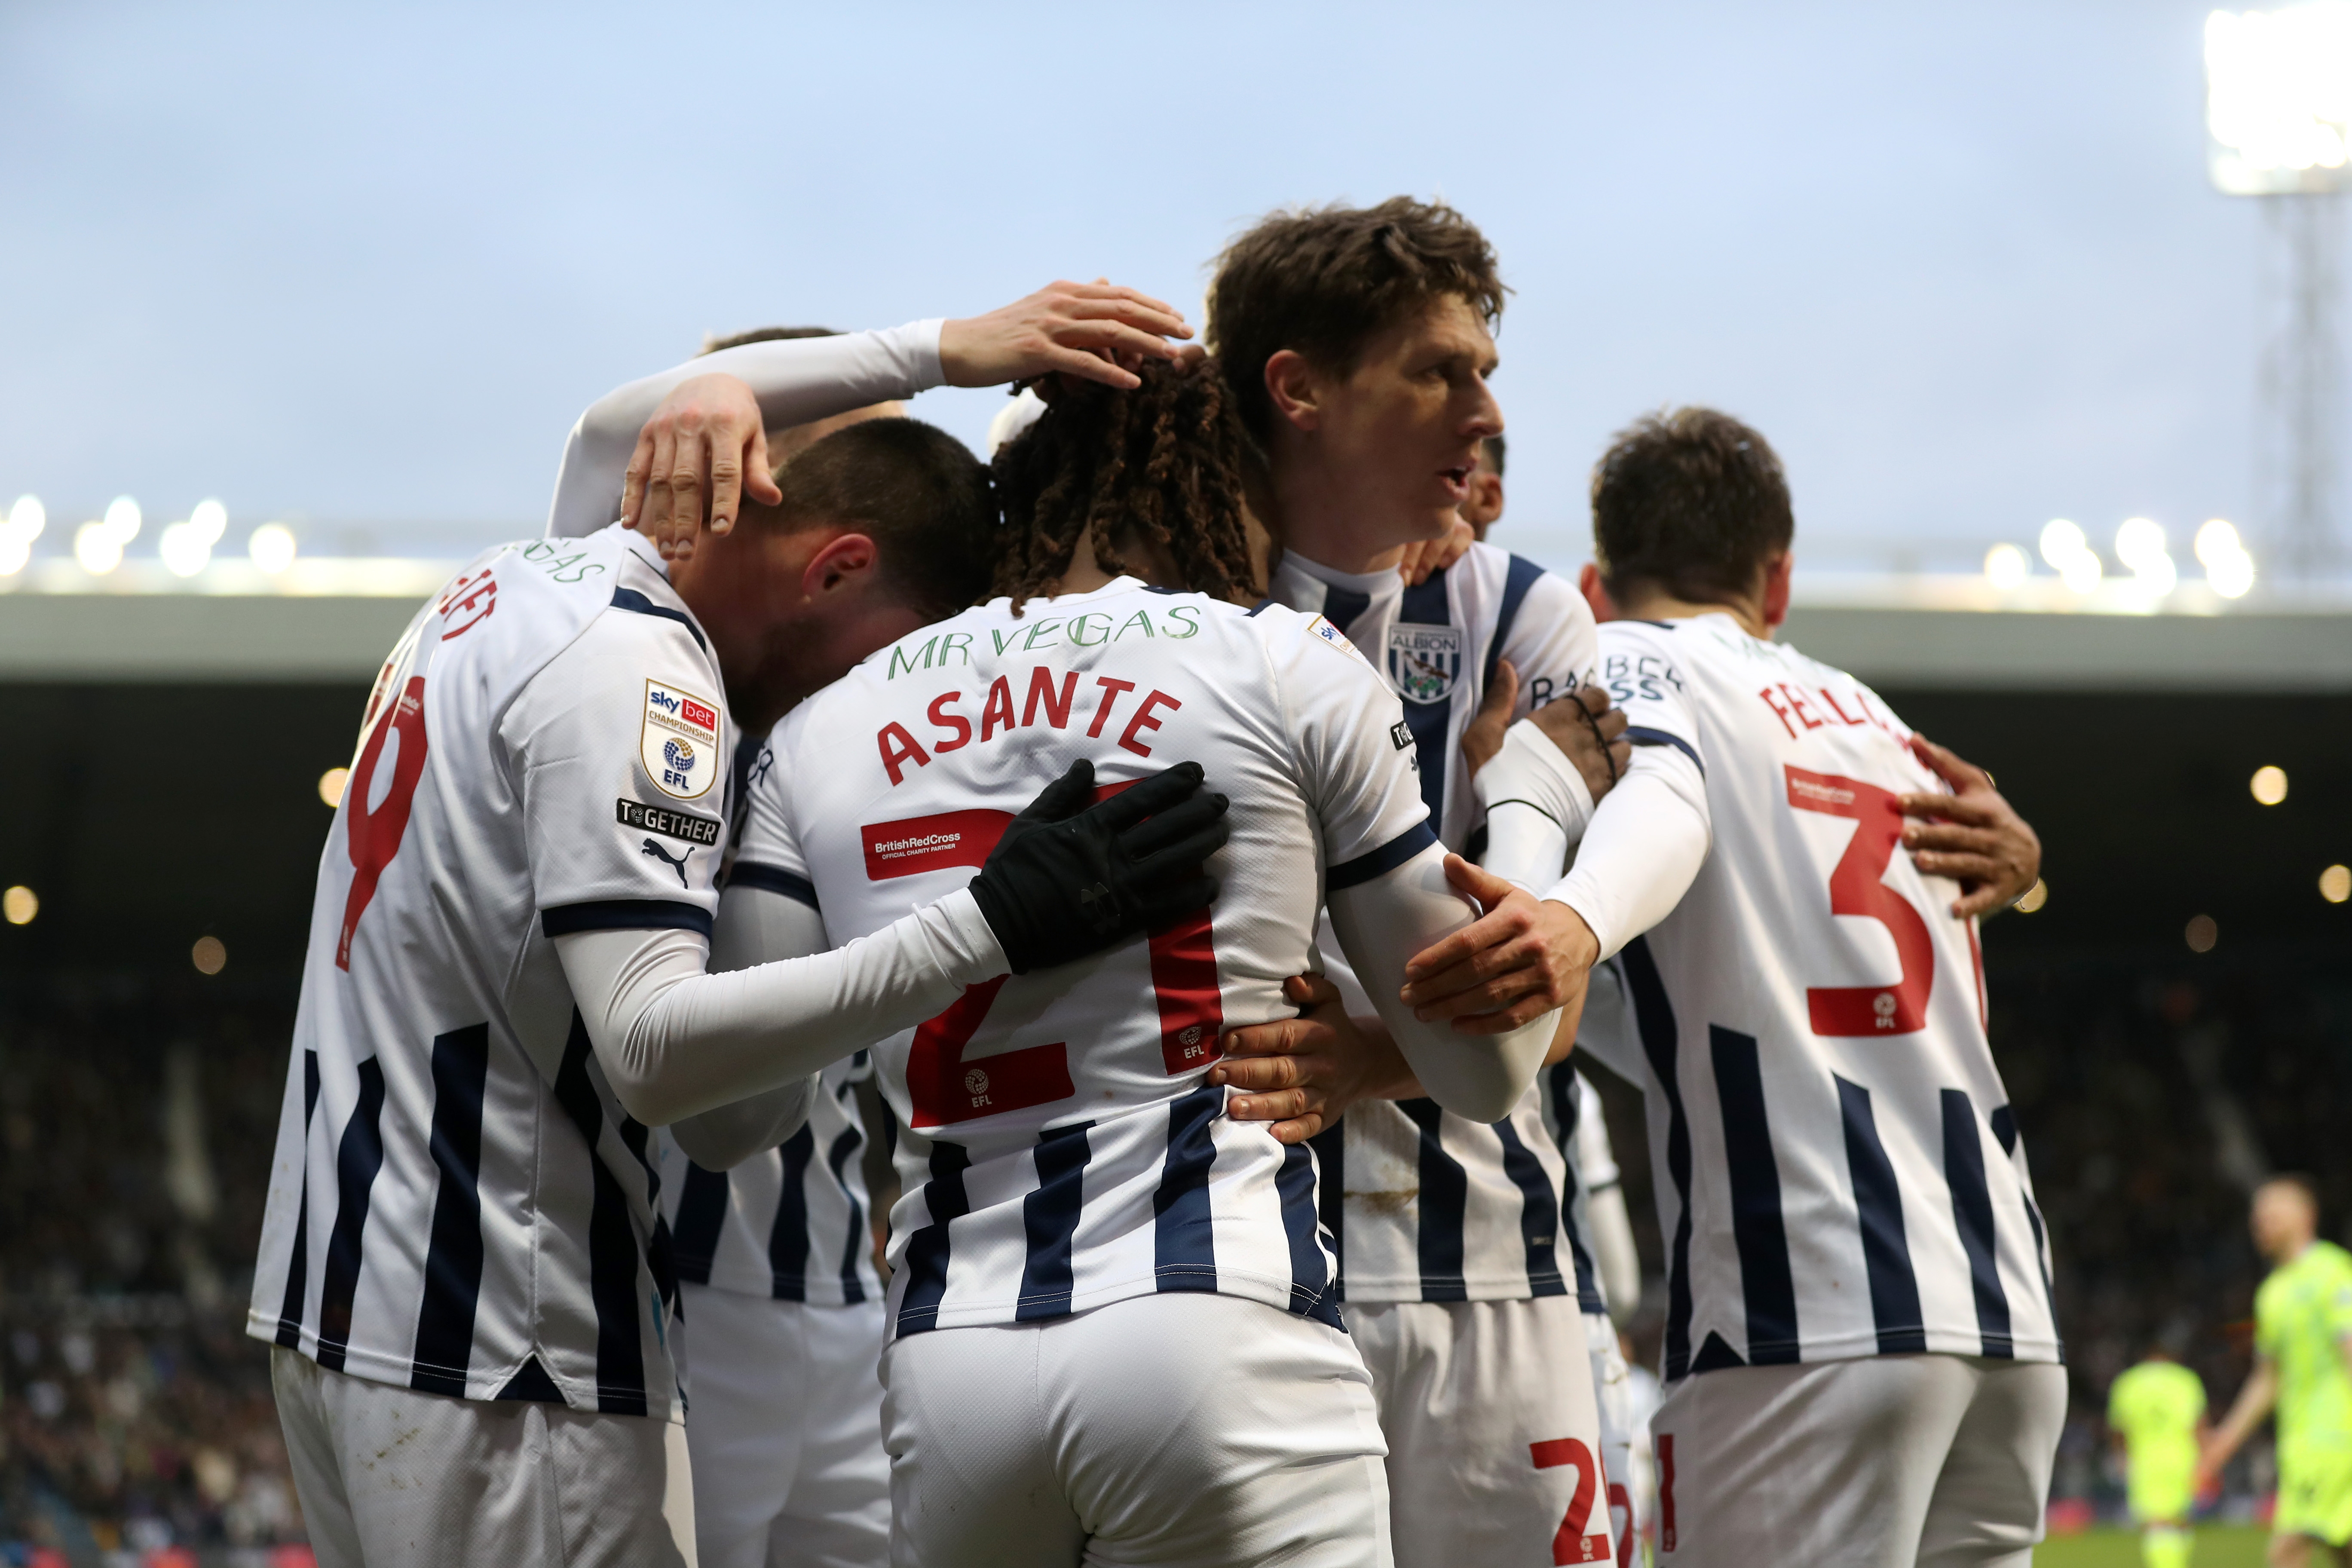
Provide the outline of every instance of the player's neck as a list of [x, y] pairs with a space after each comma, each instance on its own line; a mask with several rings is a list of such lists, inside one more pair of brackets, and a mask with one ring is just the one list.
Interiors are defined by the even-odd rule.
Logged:
[[1156, 549], [1128, 550], [1136, 570], [1126, 574], [1113, 574], [1099, 563], [1093, 546], [1090, 529], [1081, 533], [1074, 548], [1070, 565], [1062, 574], [1055, 596], [1091, 593], [1108, 585], [1120, 575], [1135, 575], [1156, 586], [1179, 586], [1173, 568], [1159, 558]]
[[1713, 614], [1729, 615], [1751, 637], [1769, 641], [1772, 629], [1766, 622], [1760, 604], [1743, 598], [1718, 603], [1685, 601], [1663, 591], [1635, 591], [1616, 601], [1621, 619], [1655, 621], [1688, 618]]
[[[1366, 531], [1363, 510], [1349, 501], [1344, 487], [1328, 482], [1307, 453], [1290, 448], [1276, 455], [1270, 468], [1254, 466], [1244, 483], [1245, 498], [1249, 510], [1281, 543], [1283, 550], [1339, 573], [1358, 575], [1393, 571], [1399, 564], [1408, 540], [1387, 541]], [[1297, 442], [1295, 434], [1286, 437], [1277, 433], [1276, 441]]]

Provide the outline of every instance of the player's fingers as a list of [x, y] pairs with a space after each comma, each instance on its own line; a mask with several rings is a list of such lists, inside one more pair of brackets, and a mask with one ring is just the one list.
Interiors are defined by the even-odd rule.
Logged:
[[744, 478], [744, 447], [734, 441], [722, 439], [710, 451], [711, 487], [709, 507], [709, 528], [713, 534], [724, 533], [730, 528], [739, 505]]
[[1076, 815], [1086, 807], [1093, 786], [1093, 767], [1090, 760], [1082, 758], [1072, 763], [1065, 773], [1045, 787], [1020, 814], [1021, 817], [1045, 822], [1058, 822]]
[[1965, 883], [1994, 882], [2000, 879], [2005, 868], [2000, 861], [1985, 855], [1928, 852], [1917, 852], [1913, 857], [1915, 865], [1921, 874], [1944, 877]]
[[625, 474], [625, 484], [621, 515], [625, 526], [636, 528], [645, 499], [646, 478], [654, 449], [654, 439], [648, 431], [640, 430]]
[[1307, 1090], [1295, 1089], [1274, 1094], [1229, 1096], [1225, 1107], [1227, 1114], [1235, 1121], [1269, 1121], [1297, 1118], [1308, 1111], [1313, 1102]]
[[1997, 806], [1981, 797], [1971, 798], [1937, 792], [1909, 792], [1896, 796], [1898, 805], [1905, 815], [1918, 817], [1937, 817], [1979, 826], [1989, 826], [2000, 818]]
[[763, 425], [754, 423], [744, 483], [747, 493], [763, 504], [772, 506], [781, 502], [782, 494], [772, 475], [772, 463], [769, 451]]
[[1140, 378], [1109, 361], [1090, 353], [1055, 345], [1045, 350], [1043, 356], [1054, 369], [1065, 374], [1125, 390], [1131, 390], [1140, 385]]
[[1206, 831], [1220, 828], [1229, 803], [1224, 795], [1203, 790], [1119, 834], [1120, 841], [1129, 855], [1138, 859], [1152, 858], [1171, 846], [1192, 841]]
[[1990, 772], [1958, 756], [1954, 752], [1916, 732], [1912, 738], [1912, 751], [1923, 763], [1957, 789], [1990, 788], [1993, 783]]
[[1630, 719], [1623, 710], [1611, 709], [1597, 715], [1593, 721], [1595, 728], [1604, 742], [1614, 742], [1622, 737], [1629, 726]]
[[1305, 1009], [1311, 1009], [1341, 1003], [1342, 995], [1337, 985], [1326, 974], [1306, 973], [1290, 977], [1284, 984], [1285, 999]]
[[1492, 716], [1507, 716], [1515, 705], [1519, 687], [1519, 679], [1515, 665], [1507, 658], [1497, 658], [1494, 677], [1480, 704], [1477, 718], [1484, 719]]
[[1467, 967], [1478, 953], [1519, 935], [1507, 914], [1486, 916], [1420, 952], [1409, 962], [1402, 996], [1409, 1006], [1423, 995], [1444, 994], [1449, 978], [1469, 973]]
[[1997, 887], [1984, 887], [1965, 893], [1952, 904], [1951, 912], [1955, 919], [1980, 918], [2013, 903], [2015, 895], [2004, 896], [2008, 889]]
[[1162, 335], [1189, 338], [1193, 331], [1180, 310], [1163, 301], [1136, 290], [1098, 280], [1093, 285], [1071, 285], [1066, 309], [1073, 318], [1115, 319], [1139, 329]]
[[1271, 1124], [1268, 1131], [1277, 1142], [1286, 1145], [1293, 1145], [1309, 1141], [1323, 1131], [1326, 1124], [1321, 1112], [1310, 1112], [1302, 1116]]
[[[1298, 1091], [1304, 1089], [1308, 1078], [1298, 1057], [1287, 1053], [1269, 1056], [1235, 1056], [1230, 1053], [1216, 1065], [1223, 1070], [1221, 1076], [1213, 1077], [1213, 1080], [1249, 1093], [1271, 1093]], [[1284, 1114], [1297, 1114], [1296, 1109]]]
[[1097, 810], [1113, 831], [1125, 835], [1145, 818], [1172, 808], [1195, 795], [1204, 779], [1204, 772], [1197, 763], [1187, 761], [1172, 765], [1124, 789], [1102, 803]]
[[1539, 995], [1523, 999], [1500, 1012], [1455, 1019], [1451, 1026], [1457, 1035], [1487, 1036], [1508, 1033], [1554, 1010], [1558, 1005]]
[[1516, 885], [1489, 872], [1459, 855], [1448, 854], [1444, 860], [1444, 874], [1451, 886], [1475, 901], [1483, 911], [1494, 912], [1517, 891]]
[[[1071, 321], [1053, 335], [1063, 346], [1106, 350], [1149, 359], [1175, 359], [1180, 349], [1158, 331], [1114, 317]], [[1181, 323], [1171, 323], [1171, 330]]]
[[641, 530], [666, 559], [669, 554], [669, 526], [671, 501], [667, 485], [676, 433], [665, 420], [656, 428], [650, 426], [643, 435], [650, 438]]
[[[1315, 1043], [1320, 1026], [1307, 1019], [1292, 1018], [1233, 1030], [1224, 1037], [1222, 1047], [1226, 1059], [1212, 1069], [1213, 1081], [1234, 1081], [1215, 1076], [1239, 1063], [1246, 1062], [1262, 1070], [1268, 1060], [1288, 1060]], [[1303, 1079], [1296, 1076], [1269, 1076], [1258, 1070], [1246, 1087], [1260, 1089], [1294, 1087]], [[1282, 1070], [1296, 1073], [1296, 1068]]]
[[1530, 966], [1510, 971], [1442, 1000], [1414, 1009], [1416, 1017], [1426, 1023], [1495, 1013], [1527, 996], [1549, 994], [1548, 978], [1540, 969]]
[[706, 487], [705, 474], [708, 458], [704, 433], [697, 427], [683, 431], [672, 448], [669, 479], [671, 538], [683, 555], [701, 524]]
[[1905, 824], [1900, 839], [1907, 848], [1966, 850], [1980, 853], [1993, 853], [2002, 842], [2000, 836], [1992, 829], [1946, 822], [1913, 822]]

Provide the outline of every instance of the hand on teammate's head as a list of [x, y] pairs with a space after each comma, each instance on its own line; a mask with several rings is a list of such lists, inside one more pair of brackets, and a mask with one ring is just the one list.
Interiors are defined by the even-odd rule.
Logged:
[[1332, 1125], [1360, 1099], [1417, 1092], [1410, 1068], [1385, 1030], [1349, 1017], [1338, 987], [1322, 975], [1295, 975], [1285, 983], [1284, 996], [1302, 1010], [1297, 1017], [1231, 1030], [1223, 1038], [1222, 1059], [1209, 1070], [1208, 1083], [1240, 1091], [1228, 1096], [1225, 1113], [1235, 1121], [1267, 1121], [1277, 1142], [1302, 1142]]
[[2042, 847], [2034, 831], [1995, 788], [1990, 773], [1922, 736], [1913, 735], [1912, 749], [1922, 763], [1949, 784], [1953, 793], [1920, 792], [1902, 795], [1898, 801], [1907, 817], [1902, 839], [1922, 874], [1948, 877], [1961, 883], [1962, 894], [1949, 908], [1955, 918], [1986, 917], [2011, 905], [2032, 888], [2039, 876]]
[[[1456, 1033], [1482, 1035], [1506, 1034], [1557, 1008], [1580, 1011], [1591, 968], [1600, 956], [1598, 942], [1581, 917], [1562, 902], [1542, 900], [1453, 854], [1444, 862], [1448, 882], [1485, 911], [1480, 918], [1412, 958], [1400, 998], [1424, 1022], [1451, 1020]], [[1562, 1025], [1572, 1024], [1576, 1013], [1565, 1013]]]
[[1099, 279], [1091, 284], [1055, 282], [1019, 300], [982, 316], [944, 322], [940, 340], [940, 363], [948, 385], [985, 386], [1061, 374], [1129, 390], [1141, 384], [1129, 365], [1143, 358], [1176, 359], [1181, 351], [1167, 339], [1190, 339], [1193, 333], [1180, 311], [1153, 297]]
[[1528, 717], [1574, 763], [1595, 804], [1608, 793], [1630, 764], [1633, 747], [1623, 737], [1629, 721], [1624, 711], [1612, 706], [1606, 688], [1587, 684], [1567, 697], [1535, 710]]
[[665, 560], [690, 558], [707, 512], [713, 534], [727, 533], [739, 514], [743, 493], [772, 506], [782, 498], [771, 472], [762, 416], [751, 386], [731, 375], [714, 374], [689, 378], [672, 390], [643, 427], [625, 472], [621, 521], [648, 537]]

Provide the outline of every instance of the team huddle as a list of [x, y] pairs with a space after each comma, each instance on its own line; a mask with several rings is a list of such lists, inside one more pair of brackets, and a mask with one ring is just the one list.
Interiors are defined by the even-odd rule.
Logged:
[[[1914, 734], [1867, 686], [1773, 639], [1787, 607], [1794, 511], [1764, 437], [1705, 408], [1639, 419], [1593, 468], [1594, 562], [1572, 583], [1484, 541], [1501, 509], [1497, 258], [1462, 214], [1402, 198], [1270, 216], [1218, 258], [1203, 346], [1178, 312], [1132, 289], [1061, 283], [988, 315], [866, 332], [755, 331], [600, 399], [571, 433], [546, 536], [486, 552], [420, 611], [377, 677], [320, 879], [254, 1297], [312, 1546], [324, 1564], [1534, 1564], [1638, 1562], [1634, 1455], [1654, 1455], [1654, 1547], [1665, 1563], [2027, 1564], [2067, 1402], [2042, 1222], [1990, 1048], [1975, 923], [2032, 885], [2040, 847], [1983, 773]], [[1582, 1049], [1642, 1093], [1667, 1255], [1662, 1403], [1643, 1426], [1612, 1319], [1640, 1289]], [[938, 384], [1014, 386], [989, 462], [899, 405]], [[880, 1264], [866, 1169], [870, 1126], [899, 1177]]]

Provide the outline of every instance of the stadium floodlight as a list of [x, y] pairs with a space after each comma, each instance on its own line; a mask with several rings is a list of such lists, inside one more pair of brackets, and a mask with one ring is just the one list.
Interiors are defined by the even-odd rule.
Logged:
[[1995, 589], [2004, 593], [2013, 591], [2027, 580], [2032, 571], [2031, 560], [2023, 550], [2012, 543], [2001, 542], [1994, 545], [1987, 552], [1984, 562], [1985, 575]]
[[40, 901], [32, 889], [22, 885], [14, 885], [0, 893], [0, 918], [5, 918], [8, 924], [19, 926], [29, 924], [37, 915]]
[[2339, 863], [2330, 865], [2323, 870], [2319, 879], [2319, 889], [2324, 900], [2333, 904], [2341, 904], [2352, 899], [2352, 868]]
[[192, 520], [166, 524], [158, 538], [158, 552], [167, 569], [180, 577], [192, 577], [204, 571], [209, 562], [210, 542], [204, 538], [201, 531]]
[[2264, 195], [2331, 191], [2352, 184], [2352, 4], [2325, 0], [2266, 12], [2212, 12], [2205, 26], [2210, 176], [2217, 188], [2229, 195]]
[[2277, 805], [2284, 801], [2288, 793], [2288, 779], [2284, 770], [2275, 765], [2264, 765], [2256, 770], [2250, 782], [2250, 792], [2256, 802], [2265, 806]]
[[2235, 599], [2251, 590], [2256, 574], [2252, 558], [2245, 549], [2236, 529], [2225, 520], [2212, 518], [2200, 528], [2193, 543], [2194, 553], [2206, 570], [2209, 586], [2221, 597]]
[[116, 498], [107, 508], [102, 524], [118, 545], [127, 545], [139, 532], [142, 521], [142, 510], [135, 500], [126, 495]]
[[17, 497], [6, 517], [5, 532], [21, 539], [28, 545], [41, 534], [46, 526], [46, 510], [38, 497], [30, 493]]
[[2038, 541], [2042, 557], [2058, 574], [2068, 589], [2078, 595], [2087, 595], [2096, 589], [2104, 574], [2103, 565], [2080, 526], [2068, 520], [2057, 519], [2044, 525]]
[[76, 531], [73, 546], [76, 560], [85, 571], [94, 575], [104, 575], [110, 573], [120, 564], [122, 558], [122, 542], [104, 521], [84, 522]]
[[255, 566], [264, 573], [272, 575], [284, 572], [293, 563], [297, 552], [297, 542], [291, 531], [281, 523], [264, 523], [253, 531], [248, 542], [248, 552]]
[[2178, 571], [2168, 552], [2163, 526], [2147, 518], [2131, 518], [2117, 527], [2114, 549], [2118, 559], [2133, 571], [2140, 585], [2159, 595], [2169, 593], [2177, 584]]
[[225, 504], [216, 499], [207, 499], [200, 501], [193, 510], [187, 521], [194, 531], [208, 547], [218, 542], [225, 534], [228, 521]]

